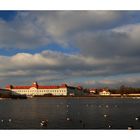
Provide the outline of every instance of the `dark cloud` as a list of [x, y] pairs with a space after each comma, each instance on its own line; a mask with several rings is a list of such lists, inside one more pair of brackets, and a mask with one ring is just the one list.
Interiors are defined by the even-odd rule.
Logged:
[[[99, 58], [107, 58], [126, 57], [138, 57], [140, 52], [140, 42], [138, 37], [140, 34], [139, 30], [140, 26], [140, 25], [138, 25], [134, 27], [129, 26], [131, 27], [127, 30], [123, 32], [123, 31], [108, 30], [96, 32], [88, 32], [80, 33], [75, 39], [76, 44], [80, 49], [82, 54], [84, 55], [91, 56]], [[131, 32], [128, 31], [131, 30]]]
[[[0, 48], [23, 48], [28, 49], [37, 48], [42, 45], [46, 45], [46, 49], [48, 44], [55, 43], [59, 44], [62, 47], [75, 47], [79, 49], [79, 52], [76, 54], [71, 54], [59, 53], [56, 51], [44, 51], [33, 54], [20, 52], [15, 55], [11, 56], [0, 56], [0, 74], [1, 80], [5, 81], [5, 84], [8, 81], [13, 81], [18, 83], [24, 83], [28, 81], [32, 81], [36, 80], [42, 82], [48, 81], [46, 82], [68, 81], [71, 79], [91, 78], [95, 79], [99, 77], [103, 78], [106, 77], [122, 75], [129, 74], [135, 74], [139, 75], [140, 71], [139, 58], [140, 60], [140, 38], [139, 40], [140, 32], [140, 24], [131, 22], [127, 19], [133, 18], [129, 16], [130, 12], [106, 11], [44, 11], [42, 12], [37, 11], [33, 12], [19, 12], [13, 21], [7, 22], [1, 19], [0, 22]], [[118, 85], [123, 82], [126, 83], [134, 83], [131, 85], [136, 85], [140, 79], [138, 79], [134, 82], [130, 82], [130, 80], [122, 78], [122, 82], [109, 79], [103, 81], [101, 80], [97, 82], [93, 80], [94, 84], [105, 85]], [[132, 81], [137, 78], [136, 77], [132, 77]], [[82, 82], [86, 85], [87, 83]]]
[[69, 38], [79, 32], [86, 30], [94, 30], [108, 28], [114, 23], [121, 20], [124, 16], [125, 15], [120, 12], [110, 11], [39, 11], [29, 12], [23, 11], [25, 12], [19, 12], [13, 20], [13, 21], [8, 22], [1, 19], [0, 22], [0, 47], [3, 48], [22, 48], [30, 49], [38, 47], [42, 45], [47, 45], [50, 43], [54, 42], [58, 43], [62, 45], [68, 45]]

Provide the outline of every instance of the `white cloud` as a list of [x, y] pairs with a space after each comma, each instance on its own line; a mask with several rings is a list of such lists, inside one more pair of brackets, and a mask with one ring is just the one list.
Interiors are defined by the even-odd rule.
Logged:
[[[102, 62], [102, 59], [98, 58], [90, 57], [82, 55], [72, 55], [66, 54], [50, 51], [43, 51], [43, 52], [35, 54], [21, 53], [19, 53], [13, 56], [0, 56], [0, 66], [1, 64], [0, 75], [1, 79], [10, 80], [20, 81], [22, 78], [23, 82], [27, 80], [32, 81], [36, 80], [42, 82], [46, 80], [47, 81], [68, 81], [72, 79], [84, 78], [88, 78], [87, 79], [92, 77], [96, 79], [98, 77], [106, 77], [114, 75], [123, 74], [139, 73], [140, 66], [136, 64], [136, 59], [135, 59], [128, 61], [128, 59], [122, 59], [124, 60], [118, 59], [115, 60], [111, 59], [104, 59]], [[109, 82], [111, 81], [106, 80], [99, 84], [113, 84]]]

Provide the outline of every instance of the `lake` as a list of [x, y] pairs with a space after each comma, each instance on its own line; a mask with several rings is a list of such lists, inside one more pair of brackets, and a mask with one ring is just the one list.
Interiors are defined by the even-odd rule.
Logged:
[[[132, 127], [135, 129], [140, 129], [140, 120], [136, 120], [136, 117], [140, 116], [140, 99], [124, 98], [97, 98], [93, 97], [89, 98], [79, 98], [73, 97], [69, 98], [41, 97], [36, 98], [28, 99], [19, 100], [21, 99], [13, 100], [15, 99], [8, 99], [0, 100], [0, 129], [128, 129], [128, 127]], [[48, 120], [47, 125], [42, 127], [40, 124], [42, 120]]]

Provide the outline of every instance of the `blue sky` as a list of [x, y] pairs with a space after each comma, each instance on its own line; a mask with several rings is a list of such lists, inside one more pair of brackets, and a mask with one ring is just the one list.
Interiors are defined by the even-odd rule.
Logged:
[[4, 20], [9, 21], [14, 20], [12, 19], [16, 16], [17, 12], [18, 11], [0, 11], [0, 18], [2, 18]]
[[[47, 44], [47, 48], [46, 47], [46, 45], [40, 46], [38, 48], [34, 49], [30, 48], [32, 49], [28, 48], [30, 49], [26, 49], [10, 48], [11, 49], [0, 48], [0, 54], [3, 55], [11, 56], [14, 55], [19, 52], [31, 53], [32, 54], [40, 52], [44, 50], [47, 50], [45, 49], [49, 50], [61, 52], [66, 53], [76, 53], [78, 52], [78, 48], [72, 47], [62, 47], [62, 46], [58, 44], [53, 43], [48, 45]], [[0, 18], [7, 22], [12, 22], [16, 16], [19, 11], [0, 11]]]
[[31, 84], [32, 81], [37, 81], [41, 84], [58, 84], [67, 82], [65, 83], [77, 85], [79, 84], [88, 87], [117, 87], [123, 84], [130, 86], [135, 86], [139, 87], [140, 77], [139, 73], [140, 69], [139, 63], [140, 43], [139, 39], [140, 33], [140, 11], [0, 11], [0, 75], [1, 87], [11, 83], [16, 84]]

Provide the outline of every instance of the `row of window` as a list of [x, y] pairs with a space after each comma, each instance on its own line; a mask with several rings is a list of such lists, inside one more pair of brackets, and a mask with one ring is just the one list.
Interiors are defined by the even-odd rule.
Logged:
[[19, 92], [51, 92], [49, 93], [54, 92], [66, 92], [66, 90], [14, 90], [12, 91]]

